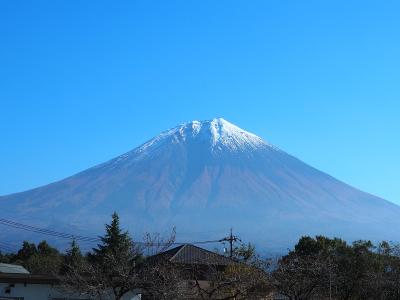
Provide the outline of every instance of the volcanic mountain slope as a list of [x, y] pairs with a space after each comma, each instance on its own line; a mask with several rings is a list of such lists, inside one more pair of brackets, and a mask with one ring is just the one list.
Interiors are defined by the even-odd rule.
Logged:
[[[113, 211], [119, 212], [123, 223], [131, 232], [139, 234], [146, 231], [160, 231], [176, 225], [179, 239], [193, 239], [210, 238], [204, 232], [233, 227], [244, 239], [276, 248], [291, 246], [299, 236], [309, 234], [321, 234], [334, 235], [350, 239], [379, 239], [400, 240], [399, 227], [400, 207], [387, 201], [358, 190], [298, 160], [253, 134], [245, 131], [219, 117], [209, 121], [195, 121], [183, 124], [164, 132], [137, 148], [112, 160], [55, 183], [20, 193], [0, 197], [1, 216], [31, 224], [54, 228], [73, 228], [81, 232], [98, 233]], [[196, 235], [184, 236], [179, 232], [200, 232]]]

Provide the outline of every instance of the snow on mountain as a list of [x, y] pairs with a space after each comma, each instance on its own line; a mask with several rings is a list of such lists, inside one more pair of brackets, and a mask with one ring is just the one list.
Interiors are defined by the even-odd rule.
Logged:
[[194, 121], [185, 123], [166, 131], [130, 152], [119, 157], [120, 161], [132, 155], [146, 156], [150, 156], [159, 148], [167, 144], [175, 144], [195, 141], [205, 143], [214, 154], [220, 151], [239, 152], [247, 152], [251, 153], [254, 150], [268, 147], [277, 149], [259, 137], [238, 127], [222, 118], [215, 118], [215, 119], [204, 121]]
[[[139, 235], [146, 231], [161, 231], [176, 225], [179, 240], [221, 238], [222, 232], [232, 226], [243, 238], [271, 248], [288, 247], [300, 236], [307, 234], [321, 234], [334, 235], [350, 239], [377, 239], [400, 240], [398, 231], [400, 208], [392, 203], [358, 190], [326, 174], [311, 167], [260, 138], [221, 118], [211, 120], [188, 122], [166, 131], [133, 150], [102, 164], [55, 183], [25, 192], [0, 197], [2, 216], [30, 224], [54, 228], [69, 228], [90, 234], [98, 234], [113, 211], [119, 212], [123, 222], [130, 231]], [[218, 236], [210, 236], [209, 231], [219, 231]]]

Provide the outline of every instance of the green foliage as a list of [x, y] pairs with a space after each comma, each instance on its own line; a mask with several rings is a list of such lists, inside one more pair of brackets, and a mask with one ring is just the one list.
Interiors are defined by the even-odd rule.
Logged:
[[2, 253], [0, 250], [0, 263], [10, 263], [12, 260], [14, 256], [13, 254]]
[[338, 238], [331, 239], [323, 236], [316, 236], [315, 239], [308, 236], [303, 236], [298, 242], [295, 246], [294, 251], [297, 255], [313, 255], [324, 254], [326, 255], [340, 248], [346, 247], [346, 242]]
[[250, 243], [246, 244], [240, 244], [240, 246], [234, 248], [233, 251], [233, 258], [234, 258], [239, 261], [247, 262], [250, 261], [256, 257], [256, 250], [254, 245]]
[[[133, 241], [127, 231], [123, 231], [120, 227], [119, 216], [114, 212], [112, 216], [112, 220], [110, 224], [105, 224], [105, 235], [101, 238], [101, 242], [88, 257], [88, 264], [85, 264], [86, 268], [82, 273], [91, 274], [92, 279], [97, 282], [98, 290], [102, 294], [112, 291], [114, 299], [121, 299], [124, 294], [137, 287], [138, 279], [138, 265], [141, 255], [134, 246]], [[81, 272], [80, 268], [75, 268], [75, 273]], [[82, 283], [80, 281], [78, 285]]]
[[129, 235], [128, 231], [121, 231], [119, 217], [115, 211], [112, 216], [111, 224], [105, 224], [106, 230], [105, 236], [101, 237], [101, 242], [98, 247], [93, 249], [93, 252], [90, 256], [91, 260], [96, 262], [99, 264], [103, 264], [106, 269], [110, 267], [106, 265], [110, 263], [115, 263], [119, 262], [126, 261], [133, 263], [137, 257], [137, 253], [133, 247], [133, 242]]
[[45, 240], [44, 240], [40, 242], [37, 247], [37, 254], [41, 255], [42, 256], [52, 256], [59, 255], [59, 251], [55, 248], [50, 246]]
[[[312, 237], [304, 236], [299, 240], [294, 249], [280, 259], [269, 280], [281, 294], [285, 295], [290, 299], [299, 300], [306, 299], [369, 300], [377, 299], [386, 300], [400, 300], [400, 246], [384, 241], [375, 246], [371, 241], [360, 240], [349, 244], [340, 239], [321, 236]], [[146, 261], [136, 247], [127, 231], [121, 229], [118, 215], [114, 213], [110, 224], [105, 225], [105, 233], [99, 244], [88, 257], [83, 256], [76, 241], [72, 241], [69, 249], [63, 254], [43, 240], [37, 245], [24, 241], [19, 251], [14, 254], [0, 254], [0, 262], [19, 264], [25, 266], [32, 274], [59, 274], [69, 278], [68, 284], [74, 289], [87, 292], [90, 288], [93, 295], [111, 297], [108, 293], [113, 292], [112, 299], [120, 299], [124, 293], [138, 286], [148, 290], [153, 282], [152, 290], [163, 294], [177, 286], [181, 274], [161, 265], [150, 265], [146, 268]], [[227, 286], [227, 282], [240, 283], [240, 293], [257, 291], [266, 286], [264, 270], [271, 270], [264, 267], [256, 253], [254, 245], [248, 243], [233, 249], [234, 258], [240, 263], [234, 268], [230, 268], [217, 281]], [[87, 277], [91, 278], [89, 286], [85, 286]]]
[[23, 265], [33, 274], [58, 274], [60, 270], [62, 262], [62, 258], [59, 252], [56, 248], [51, 247], [46, 241], [43, 241], [38, 244], [36, 252], [29, 256], [29, 258], [25, 260]]
[[28, 241], [24, 241], [22, 245], [22, 247], [18, 252], [16, 256], [16, 260], [25, 261], [26, 261], [32, 256], [37, 253], [37, 249], [35, 244], [33, 243], [29, 243]]
[[291, 252], [280, 260], [277, 269], [272, 273], [277, 289], [291, 299], [308, 299], [312, 297], [320, 299], [328, 298], [337, 299], [400, 299], [400, 261], [398, 247], [393, 247], [387, 242], [382, 242], [376, 248], [371, 241], [356, 241], [350, 245], [340, 239], [318, 236], [314, 238], [308, 237], [302, 237]]
[[76, 241], [74, 239], [71, 243], [69, 250], [68, 248], [63, 258], [63, 261], [61, 269], [61, 274], [66, 274], [69, 270], [78, 269], [84, 262], [84, 258]]
[[62, 261], [62, 256], [56, 248], [52, 247], [45, 241], [40, 242], [37, 246], [33, 243], [29, 243], [28, 241], [24, 241], [21, 247], [16, 254], [9, 254], [0, 256], [0, 261], [8, 263], [22, 265], [29, 271], [33, 274], [57, 274], [60, 269]]

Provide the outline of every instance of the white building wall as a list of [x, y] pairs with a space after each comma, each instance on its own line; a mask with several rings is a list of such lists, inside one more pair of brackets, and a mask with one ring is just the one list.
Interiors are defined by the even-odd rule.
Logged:
[[[49, 284], [32, 284], [28, 283], [25, 285], [21, 283], [12, 284], [4, 283], [0, 283], [0, 297], [21, 297], [25, 300], [50, 300], [57, 297], [67, 297], [62, 294]], [[9, 289], [11, 293], [5, 293]], [[11, 286], [14, 285], [14, 287]]]
[[[86, 299], [83, 297], [71, 297], [70, 295], [66, 295], [56, 289], [56, 287], [49, 284], [26, 284], [26, 285], [19, 283], [14, 284], [14, 287], [10, 287], [10, 284], [6, 283], [0, 283], [0, 300], [2, 300], [2, 297], [7, 297], [12, 299], [20, 297], [26, 300], [52, 300], [53, 298], [78, 299]], [[123, 300], [137, 300], [141, 299], [140, 295], [137, 295], [133, 293], [127, 293], [123, 298]], [[6, 289], [10, 289], [10, 293], [6, 293]]]

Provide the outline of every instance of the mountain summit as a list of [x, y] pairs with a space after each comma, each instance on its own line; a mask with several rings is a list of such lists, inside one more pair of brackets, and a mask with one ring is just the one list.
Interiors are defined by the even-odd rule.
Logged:
[[[140, 234], [146, 231], [162, 231], [166, 228], [177, 227], [178, 240], [193, 240], [223, 237], [223, 230], [233, 227], [243, 238], [276, 249], [291, 246], [301, 235], [322, 234], [350, 239], [377, 239], [400, 240], [398, 232], [400, 209], [397, 205], [358, 190], [304, 163], [258, 137], [221, 118], [211, 120], [188, 122], [166, 131], [133, 150], [102, 164], [55, 183], [24, 192], [0, 197], [1, 208], [4, 216], [21, 222], [54, 228], [68, 228], [94, 234], [98, 233], [113, 211], [119, 212], [124, 223], [131, 232]], [[211, 235], [210, 232], [218, 232], [219, 236]]]
[[136, 155], [151, 156], [157, 154], [157, 150], [168, 144], [180, 144], [195, 145], [204, 148], [214, 155], [220, 152], [226, 151], [232, 153], [251, 153], [256, 150], [264, 149], [271, 146], [259, 137], [238, 127], [222, 118], [215, 118], [215, 119], [204, 121], [194, 121], [185, 123], [164, 132], [132, 151], [120, 157], [128, 157], [132, 155]]

